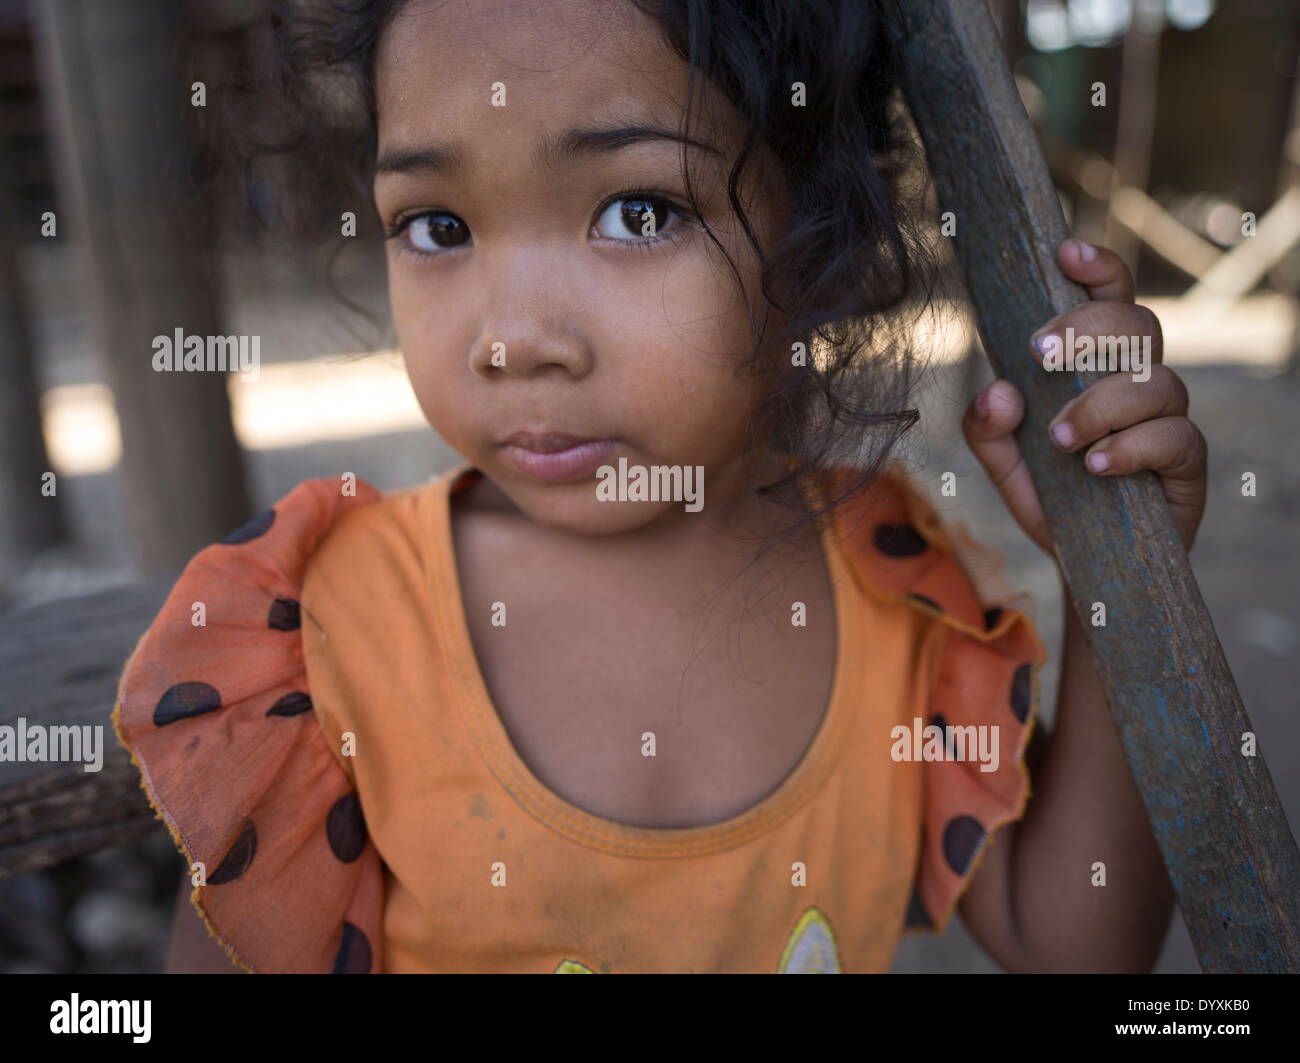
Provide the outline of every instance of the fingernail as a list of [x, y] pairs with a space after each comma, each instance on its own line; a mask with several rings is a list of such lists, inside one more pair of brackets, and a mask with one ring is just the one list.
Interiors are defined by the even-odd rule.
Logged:
[[1068, 422], [1062, 422], [1054, 427], [1050, 432], [1058, 445], [1064, 449], [1068, 449], [1074, 445], [1075, 437], [1072, 428]]
[[1049, 353], [1049, 340], [1052, 347], [1059, 350], [1060, 338], [1051, 332], [1047, 332], [1034, 338], [1032, 345], [1036, 353], [1037, 358], [1040, 363], [1044, 362]]
[[1092, 245], [1076, 238], [1075, 242], [1078, 254], [1081, 260], [1090, 262], [1096, 260], [1098, 253], [1096, 248]]
[[1087, 461], [1088, 466], [1093, 472], [1100, 473], [1106, 471], [1109, 467], [1110, 463], [1107, 455], [1103, 452], [1097, 452], [1088, 456]]

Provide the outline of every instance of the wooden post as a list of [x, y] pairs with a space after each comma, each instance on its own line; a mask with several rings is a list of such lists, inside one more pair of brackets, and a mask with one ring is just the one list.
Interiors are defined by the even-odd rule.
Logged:
[[0, 508], [0, 584], [42, 548], [66, 540], [66, 528], [60, 495], [42, 495], [43, 476], [51, 470], [41, 423], [34, 336], [22, 276], [21, 252], [24, 245], [41, 240], [41, 219], [32, 202], [23, 200], [24, 170], [19, 148], [19, 135], [39, 132], [39, 112], [36, 107], [27, 35], [6, 31], [0, 41], [0, 154], [0, 497], [6, 501]]
[[197, 550], [227, 534], [250, 516], [241, 452], [231, 422], [225, 372], [154, 372], [154, 336], [220, 336], [222, 332], [210, 210], [193, 181], [194, 159], [184, 115], [192, 96], [176, 62], [184, 6], [174, 0], [43, 0], [36, 5], [38, 38], [59, 146], [61, 199], [71, 211], [73, 236], [87, 252], [90, 314], [114, 394], [123, 440], [122, 474], [127, 523], [141, 571], [152, 574], [178, 570]]
[[[1051, 318], [1088, 299], [1085, 290], [1065, 278], [1056, 262], [1056, 250], [1068, 235], [1061, 209], [986, 8], [968, 0], [911, 0], [905, 36], [905, 94], [924, 143], [942, 206], [956, 213], [956, 246], [993, 368], [1025, 394], [1027, 410], [1018, 438], [1037, 488], [1067, 584], [1075, 600], [1125, 752], [1203, 969], [1208, 972], [1300, 972], [1300, 857], [1262, 756], [1242, 756], [1242, 735], [1253, 731], [1154, 474], [1105, 479], [1086, 474], [1081, 455], [1058, 452], [1049, 444], [1047, 427], [1056, 410], [1086, 386], [1076, 373], [1044, 373], [1029, 352], [1029, 336]], [[1091, 602], [1106, 603], [1107, 625], [1093, 628], [1088, 616]]]
[[1116, 222], [1112, 205], [1114, 191], [1121, 185], [1145, 191], [1148, 184], [1157, 101], [1160, 47], [1164, 12], [1152, 13], [1135, 3], [1121, 52], [1121, 72], [1114, 155], [1114, 181], [1108, 201], [1104, 243], [1125, 260], [1136, 282], [1141, 247], [1131, 233]]
[[16, 209], [10, 198], [12, 187], [0, 188], [0, 283], [0, 495], [6, 502], [0, 509], [0, 577], [7, 576], [43, 548], [65, 540], [66, 532], [60, 495], [42, 495], [42, 477], [51, 470], [40, 417], [39, 390], [35, 373], [34, 337], [31, 330], [19, 268], [19, 224], [13, 216]]
[[[1300, 186], [1300, 77], [1296, 77], [1289, 105], [1287, 130], [1282, 143], [1276, 200], [1280, 201], [1291, 190]], [[1284, 269], [1280, 262], [1270, 269], [1269, 282], [1277, 289], [1285, 292], [1294, 299], [1300, 299], [1300, 282], [1292, 271]], [[1291, 349], [1287, 365], [1288, 375], [1300, 374], [1300, 320], [1297, 320], [1291, 339]], [[1300, 10], [1292, 16], [1292, 26], [1300, 32]]]

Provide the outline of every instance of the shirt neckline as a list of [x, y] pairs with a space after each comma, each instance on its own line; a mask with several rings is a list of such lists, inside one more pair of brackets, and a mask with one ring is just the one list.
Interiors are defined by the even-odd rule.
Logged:
[[566, 801], [539, 781], [515, 750], [493, 704], [476, 658], [463, 604], [451, 530], [450, 498], [482, 472], [466, 461], [443, 473], [422, 496], [424, 512], [422, 545], [426, 552], [432, 608], [462, 715], [481, 755], [498, 781], [524, 809], [549, 828], [586, 847], [625, 856], [660, 857], [700, 855], [739, 845], [766, 833], [806, 804], [820, 790], [844, 746], [852, 699], [862, 691], [862, 658], [851, 650], [862, 645], [859, 612], [851, 607], [850, 592], [855, 584], [830, 526], [820, 536], [831, 579], [836, 623], [836, 650], [831, 695], [815, 736], [798, 764], [773, 792], [748, 809], [719, 823], [685, 828], [651, 828], [634, 826], [598, 816]]

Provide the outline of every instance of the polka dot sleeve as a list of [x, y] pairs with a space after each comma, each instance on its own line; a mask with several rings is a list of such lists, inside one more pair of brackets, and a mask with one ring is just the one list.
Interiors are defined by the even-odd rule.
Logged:
[[871, 594], [904, 604], [933, 621], [927, 658], [929, 689], [926, 719], [912, 721], [907, 753], [925, 762], [923, 834], [914, 892], [906, 919], [906, 928], [942, 932], [997, 828], [1022, 817], [1031, 791], [1025, 757], [1035, 723], [1038, 700], [1037, 672], [1047, 655], [1026, 614], [1010, 606], [1008, 592], [1000, 605], [994, 600], [1005, 586], [977, 569], [995, 556], [961, 532], [951, 536], [933, 509], [896, 468], [879, 479], [856, 514], [849, 542], [857, 577]]
[[300, 637], [299, 597], [305, 561], [342, 510], [379, 500], [379, 491], [359, 480], [355, 495], [342, 495], [338, 479], [306, 480], [269, 510], [190, 560], [151, 627], [140, 637], [121, 676], [113, 720], [118, 736], [142, 774], [142, 787], [200, 883], [190, 897], [208, 929], [237, 966], [254, 973], [367, 973], [380, 971], [382, 866], [352, 784], [324, 738], [307, 688]]

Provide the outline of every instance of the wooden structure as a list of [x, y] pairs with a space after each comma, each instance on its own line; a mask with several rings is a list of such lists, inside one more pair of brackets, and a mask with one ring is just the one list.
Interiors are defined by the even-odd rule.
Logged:
[[[1078, 373], [1044, 373], [1029, 352], [1029, 338], [1043, 323], [1089, 298], [1082, 288], [1063, 277], [1055, 252], [1069, 233], [1054, 189], [985, 5], [965, 0], [912, 0], [907, 28], [905, 93], [926, 150], [942, 208], [957, 215], [956, 249], [994, 371], [1014, 384], [1026, 398], [1026, 413], [1017, 435], [1038, 492], [1056, 550], [1105, 690], [1109, 706], [1203, 970], [1300, 972], [1300, 856], [1262, 756], [1242, 756], [1243, 735], [1253, 731], [1154, 473], [1108, 479], [1088, 475], [1080, 455], [1059, 452], [1048, 441], [1049, 420], [1088, 383]], [[1087, 615], [1092, 602], [1106, 603], [1107, 625], [1093, 628]]]
[[191, 88], [180, 68], [184, 5], [168, 0], [118, 0], [110, 5], [87, 0], [42, 0], [36, 6], [39, 50], [58, 143], [59, 185], [72, 225], [85, 258], [89, 315], [114, 395], [123, 442], [121, 468], [126, 520], [139, 570], [152, 576], [175, 570], [199, 549], [251, 517], [241, 453], [231, 420], [225, 373], [157, 371], [152, 368], [155, 336], [221, 337], [220, 281], [209, 251], [215, 244], [209, 200], [199, 188], [187, 112], [193, 112]]
[[68, 537], [61, 498], [40, 495], [43, 474], [51, 468], [42, 431], [32, 315], [24, 290], [21, 248], [39, 237], [42, 215], [54, 205], [43, 149], [35, 63], [24, 12], [10, 0], [0, 0], [0, 496], [12, 503], [0, 507], [0, 582], [38, 551]]

